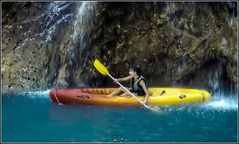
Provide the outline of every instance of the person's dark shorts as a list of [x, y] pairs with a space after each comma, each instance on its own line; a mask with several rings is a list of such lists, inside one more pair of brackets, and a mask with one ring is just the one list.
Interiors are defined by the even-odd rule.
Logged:
[[133, 93], [136, 93], [138, 97], [139, 96], [145, 96], [146, 95], [145, 92], [141, 92], [135, 91], [131, 88], [129, 88], [129, 91]]

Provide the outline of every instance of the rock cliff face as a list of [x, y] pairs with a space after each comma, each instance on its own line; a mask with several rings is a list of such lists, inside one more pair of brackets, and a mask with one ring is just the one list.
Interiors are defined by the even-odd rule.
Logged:
[[149, 86], [188, 87], [207, 89], [214, 92], [219, 90], [230, 89], [235, 93], [237, 86], [237, 3], [233, 2], [225, 3], [176, 2], [160, 2], [138, 3], [133, 2], [123, 3], [67, 2], [57, 2], [53, 3], [43, 2], [25, 3], [22, 2], [18, 3], [2, 3], [3, 12], [2, 17], [2, 66], [3, 92], [11, 91], [15, 92], [19, 91], [55, 88], [98, 87], [105, 87], [116, 86], [109, 78], [101, 76], [94, 68], [92, 63], [95, 58], [99, 59], [106, 65], [113, 76], [120, 77], [127, 75], [129, 66], [134, 64], [138, 64], [142, 67], [144, 75], [149, 80]]

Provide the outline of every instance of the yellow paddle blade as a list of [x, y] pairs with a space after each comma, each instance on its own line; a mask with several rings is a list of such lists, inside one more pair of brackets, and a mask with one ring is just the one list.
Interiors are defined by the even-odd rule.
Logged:
[[109, 75], [109, 73], [106, 67], [97, 59], [95, 59], [94, 62], [94, 66], [101, 74], [105, 75]]

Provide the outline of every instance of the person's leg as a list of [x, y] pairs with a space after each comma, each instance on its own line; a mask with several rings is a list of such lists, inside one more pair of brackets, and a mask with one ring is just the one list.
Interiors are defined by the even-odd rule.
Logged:
[[127, 92], [126, 92], [121, 95], [119, 96], [127, 97], [131, 97], [131, 95]]
[[108, 96], [112, 96], [119, 95], [122, 91], [123, 93], [123, 90], [120, 86], [119, 88], [115, 90], [115, 91], [108, 95]]

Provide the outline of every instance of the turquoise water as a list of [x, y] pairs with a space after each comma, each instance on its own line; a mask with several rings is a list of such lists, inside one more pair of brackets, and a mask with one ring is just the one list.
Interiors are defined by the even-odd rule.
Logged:
[[237, 100], [235, 96], [215, 96], [212, 101], [206, 104], [202, 104], [182, 106], [166, 107], [161, 109], [164, 113], [155, 113], [143, 108], [123, 107], [125, 108], [109, 107], [83, 106], [70, 106], [64, 105], [60, 106], [52, 103], [47, 95], [48, 91], [43, 92], [32, 92], [15, 95], [3, 95], [2, 120], [3, 142], [139, 142], [137, 141], [146, 142], [237, 142]]

